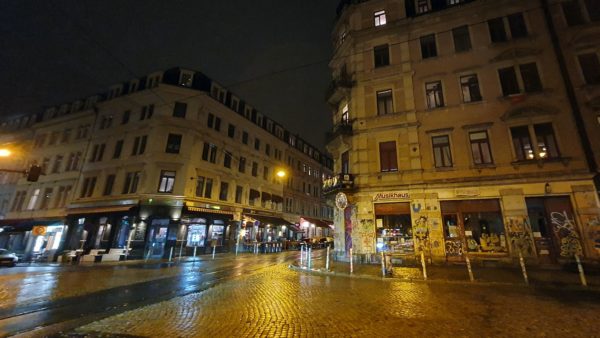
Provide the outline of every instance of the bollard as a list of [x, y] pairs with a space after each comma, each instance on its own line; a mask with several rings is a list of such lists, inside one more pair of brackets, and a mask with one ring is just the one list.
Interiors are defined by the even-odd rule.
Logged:
[[575, 259], [577, 263], [579, 274], [581, 282], [582, 285], [587, 287], [587, 283], [583, 267], [580, 259], [578, 255], [575, 255]]
[[421, 260], [423, 272], [423, 276], [424, 280], [427, 280], [427, 276], [426, 265], [424, 253], [425, 252], [421, 251]]
[[300, 247], [301, 251], [300, 249], [300, 267], [303, 267], [303, 252], [304, 248], [302, 244]]
[[350, 272], [352, 275], [353, 271], [353, 250], [354, 249], [350, 248]]
[[469, 255], [465, 256], [467, 268], [469, 276], [471, 282], [474, 282], [474, 278], [473, 274], [470, 260], [468, 256]]
[[216, 250], [216, 246], [213, 246], [212, 257], [213, 260], [215, 257]]
[[386, 276], [386, 272], [385, 261], [384, 253], [382, 250], [381, 255], [381, 263], [382, 273], [382, 277], [384, 277]]
[[326, 270], [329, 271], [330, 259], [330, 248], [328, 244], [326, 252]]
[[169, 258], [169, 262], [171, 262], [173, 253], [173, 247], [171, 247], [170, 250]]
[[529, 282], [527, 273], [524, 259], [522, 255], [522, 253], [519, 249], [519, 259], [522, 272], [524, 280], [526, 285], [529, 285]]
[[193, 257], [195, 261], [196, 255], [197, 246], [194, 246], [193, 253]]
[[307, 261], [308, 269], [311, 269], [312, 267], [312, 249], [310, 246], [308, 249], [307, 255], [308, 253]]

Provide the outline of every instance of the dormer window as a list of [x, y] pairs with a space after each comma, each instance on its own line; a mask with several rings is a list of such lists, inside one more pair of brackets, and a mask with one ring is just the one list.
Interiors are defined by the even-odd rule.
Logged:
[[234, 98], [232, 98], [231, 105], [231, 109], [235, 111], [236, 112], [238, 111], [239, 107], [239, 103], [238, 99]]
[[386, 15], [384, 10], [382, 10], [374, 13], [374, 24], [376, 27], [386, 25], [387, 21], [386, 19]]
[[428, 0], [416, 0], [416, 4], [417, 4], [416, 8], [417, 14], [422, 14], [430, 11], [429, 3]]
[[132, 81], [130, 84], [129, 88], [129, 92], [132, 93], [137, 91], [138, 89], [138, 82], [136, 81]]
[[266, 126], [267, 126], [267, 130], [272, 133], [273, 131], [273, 122], [269, 120], [268, 119]]
[[245, 108], [244, 114], [245, 118], [250, 119], [251, 115], [251, 111], [252, 111], [251, 107], [247, 106]]
[[180, 77], [179, 85], [186, 87], [191, 87], [192, 85], [193, 77], [193, 73], [185, 71], [182, 71]]

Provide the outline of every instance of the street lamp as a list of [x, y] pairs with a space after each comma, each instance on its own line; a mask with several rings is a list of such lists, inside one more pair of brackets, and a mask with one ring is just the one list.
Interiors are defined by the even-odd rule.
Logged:
[[8, 157], [12, 155], [12, 153], [9, 149], [1, 148], [0, 149], [0, 157]]
[[287, 174], [285, 170], [281, 169], [279, 169], [276, 174], [279, 178], [284, 178]]

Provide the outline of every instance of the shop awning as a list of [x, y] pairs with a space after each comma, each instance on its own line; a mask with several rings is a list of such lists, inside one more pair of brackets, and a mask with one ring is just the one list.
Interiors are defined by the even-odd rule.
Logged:
[[217, 214], [234, 215], [234, 213], [235, 212], [231, 211], [216, 209], [204, 208], [198, 207], [194, 207], [188, 206], [187, 208], [189, 211], [198, 212], [208, 213]]
[[330, 223], [327, 222], [322, 220], [306, 217], [302, 217], [302, 219], [312, 224], [315, 224], [315, 226], [325, 228], [331, 228]]
[[128, 211], [135, 206], [131, 205], [124, 206], [120, 205], [118, 206], [114, 206], [92, 207], [85, 207], [68, 209], [66, 214], [72, 215], [89, 214], [100, 213], [123, 212]]
[[245, 215], [245, 216], [253, 219], [259, 222], [260, 222], [260, 226], [263, 226], [267, 224], [278, 226], [284, 225], [287, 226], [292, 226], [293, 224], [279, 217], [271, 216], [257, 215], [251, 214], [253, 215]]

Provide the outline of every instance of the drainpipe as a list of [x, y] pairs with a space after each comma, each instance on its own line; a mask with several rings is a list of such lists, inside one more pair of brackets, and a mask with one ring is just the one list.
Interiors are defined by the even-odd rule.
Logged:
[[553, 47], [558, 63], [561, 75], [572, 111], [578, 133], [579, 134], [585, 156], [586, 161], [591, 172], [594, 176], [593, 178], [597, 194], [600, 193], [600, 177], [598, 173], [598, 168], [591, 145], [582, 115], [567, 68], [565, 58], [561, 48], [550, 10], [548, 0], [541, 0], [542, 7]]

